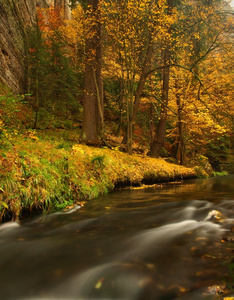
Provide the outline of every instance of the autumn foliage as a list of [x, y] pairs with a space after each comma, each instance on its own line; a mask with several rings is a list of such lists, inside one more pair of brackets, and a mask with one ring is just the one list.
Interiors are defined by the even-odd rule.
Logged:
[[[108, 136], [119, 138], [119, 143], [125, 143], [128, 152], [132, 153], [137, 147], [152, 150], [152, 146], [159, 136], [163, 136], [160, 155], [172, 158], [183, 164], [189, 163], [198, 153], [208, 156], [213, 163], [228, 157], [228, 148], [232, 147], [231, 138], [233, 131], [233, 41], [233, 11], [225, 1], [180, 1], [175, 4], [169, 0], [151, 1], [128, 0], [114, 1], [94, 1], [97, 7], [87, 0], [72, 6], [72, 19], [65, 20], [61, 11], [52, 7], [38, 9], [35, 27], [28, 32], [27, 69], [28, 84], [24, 98], [25, 110], [31, 116], [22, 123], [27, 123], [27, 127], [40, 128], [80, 128], [88, 109], [95, 111], [95, 121], [93, 125], [98, 138], [104, 139]], [[84, 100], [87, 95], [94, 98], [93, 107], [86, 105]], [[87, 84], [87, 76], [94, 79], [91, 90]], [[160, 126], [161, 119], [165, 120], [165, 128]], [[169, 74], [165, 85], [165, 71]], [[91, 63], [90, 74], [86, 72]], [[80, 133], [79, 138], [83, 136], [85, 142], [85, 134]]]

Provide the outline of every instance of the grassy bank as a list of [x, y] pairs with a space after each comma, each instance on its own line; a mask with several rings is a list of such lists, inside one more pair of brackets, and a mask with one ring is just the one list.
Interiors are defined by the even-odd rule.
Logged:
[[162, 182], [191, 177], [195, 177], [195, 170], [168, 163], [161, 159], [155, 159], [144, 156], [137, 155], [129, 156], [128, 154], [120, 152], [117, 148], [112, 149], [102, 148], [95, 148], [73, 142], [65, 141], [62, 136], [50, 137], [39, 137], [33, 132], [29, 132], [27, 136], [20, 136], [16, 137], [0, 148], [0, 217], [1, 221], [19, 219], [30, 212], [41, 211], [47, 212], [62, 209], [72, 204], [94, 198], [113, 190], [114, 188], [129, 185], [136, 185]]

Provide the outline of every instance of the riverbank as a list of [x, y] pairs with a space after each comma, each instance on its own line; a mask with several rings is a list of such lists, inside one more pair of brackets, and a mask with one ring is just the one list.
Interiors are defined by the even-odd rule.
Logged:
[[136, 155], [131, 156], [118, 150], [118, 148], [110, 149], [106, 147], [100, 148], [89, 147], [85, 145], [79, 144], [74, 141], [65, 141], [62, 137], [54, 139], [50, 137], [50, 139], [42, 138], [38, 137], [34, 131], [30, 133], [26, 136], [18, 136], [5, 143], [5, 147], [0, 149], [0, 221], [17, 220], [31, 213], [40, 212], [49, 212], [63, 209], [76, 203], [80, 203], [125, 186], [139, 186], [142, 184], [152, 184], [160, 182], [166, 182], [196, 177], [196, 171], [195, 169], [168, 163], [163, 159], [155, 159], [142, 155]]

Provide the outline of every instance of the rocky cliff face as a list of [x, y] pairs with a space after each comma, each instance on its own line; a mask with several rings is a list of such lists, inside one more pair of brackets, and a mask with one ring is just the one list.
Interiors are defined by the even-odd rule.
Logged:
[[36, 12], [36, 0], [0, 0], [0, 80], [12, 89], [13, 92], [17, 93], [22, 92], [25, 86], [26, 81], [25, 58], [25, 47], [26, 39], [27, 35], [26, 30], [28, 26], [32, 25], [35, 18]]
[[26, 57], [26, 52], [25, 52], [27, 40], [27, 28], [33, 24], [36, 16], [36, 7], [45, 7], [54, 6], [56, 8], [61, 10], [64, 19], [70, 19], [71, 15], [71, 11], [69, 5], [69, 0], [0, 0], [0, 81], [4, 82], [15, 93], [25, 92], [26, 84], [26, 65], [25, 61]]

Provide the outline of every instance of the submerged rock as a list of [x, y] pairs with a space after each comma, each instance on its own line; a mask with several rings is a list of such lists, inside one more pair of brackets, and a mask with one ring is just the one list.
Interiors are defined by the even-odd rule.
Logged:
[[220, 212], [216, 210], [212, 210], [212, 212], [211, 210], [205, 220], [206, 221], [211, 221], [215, 223], [222, 223], [225, 218], [226, 220], [226, 217]]

